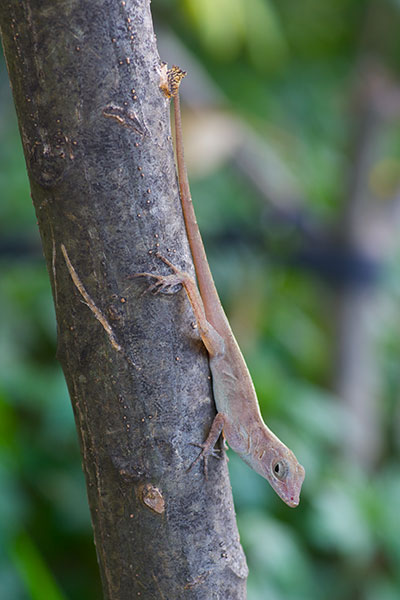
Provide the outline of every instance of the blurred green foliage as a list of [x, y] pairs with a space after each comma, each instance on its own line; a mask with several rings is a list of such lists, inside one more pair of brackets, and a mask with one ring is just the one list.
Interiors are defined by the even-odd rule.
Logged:
[[[400, 277], [398, 244], [394, 244], [378, 292], [380, 298], [373, 325], [379, 400], [379, 422], [375, 424], [383, 441], [374, 465], [366, 470], [345, 452], [347, 411], [333, 392], [336, 333], [333, 317], [338, 291], [323, 278], [293, 259], [301, 245], [297, 229], [262, 218], [264, 208], [235, 169], [228, 165], [192, 183], [192, 190], [214, 273], [226, 308], [240, 337], [268, 424], [295, 452], [308, 471], [301, 504], [295, 511], [286, 507], [257, 475], [230, 452], [230, 470], [241, 535], [250, 568], [249, 600], [309, 600], [330, 599], [395, 600], [400, 595], [400, 481], [399, 450], [400, 332], [399, 321]], [[42, 257], [21, 147], [4, 65], [0, 72], [0, 271], [0, 599], [100, 599], [101, 594], [74, 422], [61, 370], [56, 360], [56, 330], [49, 283]], [[400, 6], [398, 1], [320, 0], [152, 0], [156, 24], [171, 28], [203, 65], [228, 99], [232, 110], [269, 143], [293, 177], [307, 218], [327, 227], [340, 221], [345, 206], [354, 132], [351, 106], [355, 80], [363, 57], [373, 55], [398, 78]], [[380, 135], [376, 161], [367, 176], [383, 204], [400, 182], [400, 132], [397, 121]]]

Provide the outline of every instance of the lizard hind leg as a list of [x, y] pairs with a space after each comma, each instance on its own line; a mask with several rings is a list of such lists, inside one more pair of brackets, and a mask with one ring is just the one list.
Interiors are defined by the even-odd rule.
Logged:
[[173, 293], [178, 290], [172, 289], [181, 284], [184, 288], [193, 310], [199, 332], [203, 342], [208, 352], [211, 357], [220, 356], [224, 354], [225, 347], [223, 338], [207, 320], [205, 313], [203, 301], [196, 284], [195, 280], [187, 273], [180, 270], [161, 254], [157, 253], [156, 256], [159, 258], [173, 270], [173, 274], [167, 275], [163, 275], [147, 272], [135, 273], [128, 278], [145, 277], [149, 277], [155, 281], [143, 293], [150, 291], [156, 294], [160, 292], [169, 293]]
[[142, 295], [147, 292], [151, 292], [157, 295], [159, 292], [168, 293], [173, 293], [177, 290], [173, 290], [179, 285], [182, 285], [182, 281], [176, 274], [166, 276], [154, 273], [146, 272], [140, 272], [129, 276], [129, 278], [143, 277], [147, 277], [155, 281], [149, 287], [145, 289]]
[[185, 290], [193, 310], [199, 332], [203, 342], [208, 352], [211, 357], [220, 356], [224, 354], [225, 347], [223, 338], [209, 322], [206, 317], [203, 301], [195, 281], [188, 273], [180, 270], [167, 259], [159, 253], [155, 254], [159, 258], [173, 270], [174, 274], [170, 276], [172, 281], [176, 281], [182, 284]]
[[173, 293], [175, 292], [174, 288], [179, 285], [183, 286], [185, 281], [189, 278], [189, 275], [175, 267], [171, 262], [160, 254], [156, 252], [156, 257], [159, 258], [169, 266], [175, 273], [168, 275], [162, 275], [157, 273], [145, 272], [139, 272], [128, 276], [129, 279], [140, 277], [147, 277], [155, 281], [142, 293], [149, 291], [156, 294], [160, 292], [169, 293]]

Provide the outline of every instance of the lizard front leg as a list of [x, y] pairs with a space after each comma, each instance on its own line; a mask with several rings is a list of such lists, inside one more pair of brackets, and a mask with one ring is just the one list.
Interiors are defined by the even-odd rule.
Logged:
[[[216, 458], [221, 458], [220, 454], [221, 450], [215, 448], [215, 445], [221, 435], [225, 421], [225, 416], [221, 413], [217, 413], [214, 419], [206, 440], [203, 444], [198, 444], [192, 443], [191, 445], [201, 448], [202, 450], [198, 456], [189, 467], [188, 472], [201, 460], [204, 461], [203, 465], [205, 478], [208, 479], [208, 459], [210, 455]], [[225, 448], [225, 442], [224, 444], [224, 450]]]

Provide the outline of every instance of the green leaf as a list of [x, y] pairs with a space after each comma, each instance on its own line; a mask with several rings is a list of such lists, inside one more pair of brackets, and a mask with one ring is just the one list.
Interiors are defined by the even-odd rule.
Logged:
[[35, 544], [28, 534], [21, 532], [16, 539], [14, 544], [10, 551], [13, 562], [33, 600], [67, 600], [59, 587]]

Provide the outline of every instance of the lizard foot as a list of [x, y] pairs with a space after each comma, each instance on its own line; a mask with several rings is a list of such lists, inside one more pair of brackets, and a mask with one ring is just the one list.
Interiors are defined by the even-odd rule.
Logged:
[[221, 454], [222, 450], [215, 448], [215, 445], [223, 429], [225, 417], [222, 413], [217, 413], [214, 419], [206, 440], [203, 444], [192, 443], [190, 444], [202, 449], [202, 451], [190, 466], [188, 471], [192, 469], [195, 464], [202, 459], [204, 461], [203, 466], [205, 478], [208, 479], [208, 461], [209, 455], [218, 458], [224, 457]]
[[174, 288], [179, 285], [182, 285], [182, 280], [178, 275], [174, 274], [165, 276], [147, 272], [141, 272], [129, 276], [129, 278], [143, 277], [147, 277], [151, 278], [155, 280], [143, 293], [150, 292], [157, 294], [161, 292], [169, 294], [175, 293]]
[[149, 291], [155, 294], [161, 292], [171, 294], [178, 290], [173, 290], [173, 288], [179, 285], [182, 285], [187, 278], [187, 274], [181, 271], [164, 256], [157, 252], [155, 256], [161, 260], [173, 270], [173, 274], [167, 275], [159, 275], [154, 273], [144, 272], [136, 273], [127, 277], [130, 279], [138, 277], [148, 277], [155, 280], [144, 293]]
[[187, 470], [188, 473], [200, 460], [203, 460], [203, 470], [206, 481], [208, 478], [208, 458], [211, 456], [218, 459], [222, 459], [224, 457], [220, 453], [224, 451], [215, 447], [211, 447], [206, 443], [201, 444], [193, 443], [189, 443], [194, 446], [203, 449]]

